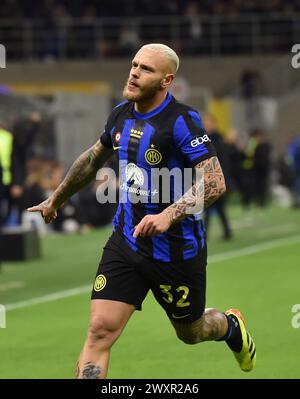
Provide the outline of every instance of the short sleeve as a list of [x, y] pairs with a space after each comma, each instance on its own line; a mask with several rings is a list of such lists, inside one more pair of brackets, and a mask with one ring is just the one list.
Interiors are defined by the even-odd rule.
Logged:
[[178, 117], [174, 125], [173, 136], [176, 148], [178, 149], [187, 160], [190, 165], [193, 166], [204, 160], [216, 155], [215, 149], [205, 129], [202, 121], [199, 115], [196, 111], [189, 111]]
[[104, 132], [102, 133], [100, 137], [100, 141], [103, 146], [107, 148], [112, 148], [111, 136], [110, 135], [109, 131], [107, 131], [107, 127], [105, 126]]
[[117, 117], [123, 112], [124, 108], [124, 106], [126, 110], [126, 105], [130, 103], [126, 100], [119, 104], [114, 108], [109, 116], [103, 132], [101, 136], [100, 137], [100, 141], [104, 147], [111, 148], [113, 148], [112, 136], [113, 130], [114, 130]]
[[109, 126], [109, 119], [106, 124], [103, 132], [101, 136], [100, 137], [100, 141], [104, 147], [108, 148], [112, 148], [112, 142], [110, 133], [112, 129], [112, 126]]

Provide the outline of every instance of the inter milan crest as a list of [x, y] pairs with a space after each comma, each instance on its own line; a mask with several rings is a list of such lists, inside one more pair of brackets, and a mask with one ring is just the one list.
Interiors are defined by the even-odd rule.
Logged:
[[151, 148], [146, 151], [145, 154], [145, 158], [148, 164], [152, 165], [156, 165], [160, 163], [162, 159], [162, 155], [159, 151], [154, 148], [154, 144], [151, 144]]
[[101, 275], [98, 275], [95, 281], [94, 286], [94, 290], [97, 292], [101, 291], [106, 285], [106, 278], [103, 274], [99, 274]]

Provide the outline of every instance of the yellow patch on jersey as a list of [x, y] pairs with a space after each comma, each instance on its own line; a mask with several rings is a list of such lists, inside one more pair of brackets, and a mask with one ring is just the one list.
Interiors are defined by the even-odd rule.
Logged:
[[145, 158], [148, 164], [149, 163], [151, 165], [156, 165], [160, 163], [162, 159], [162, 155], [159, 151], [155, 149], [153, 144], [152, 144], [150, 149], [148, 149], [145, 153]]
[[106, 285], [106, 277], [102, 274], [101, 274], [97, 276], [95, 280], [94, 286], [94, 290], [97, 292], [101, 291]]

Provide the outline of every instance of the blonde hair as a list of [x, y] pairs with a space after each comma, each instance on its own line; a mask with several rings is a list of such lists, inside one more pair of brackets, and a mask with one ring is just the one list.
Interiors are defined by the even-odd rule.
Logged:
[[175, 51], [166, 45], [159, 43], [150, 43], [152, 44], [147, 44], [141, 47], [148, 49], [160, 52], [166, 56], [173, 66], [174, 68], [174, 74], [176, 73], [179, 67], [179, 58]]

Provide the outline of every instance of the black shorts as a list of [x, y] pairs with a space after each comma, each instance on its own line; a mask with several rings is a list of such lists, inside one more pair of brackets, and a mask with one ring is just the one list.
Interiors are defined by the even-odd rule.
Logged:
[[166, 312], [170, 319], [179, 323], [190, 323], [200, 318], [205, 308], [206, 278], [207, 250], [205, 246], [201, 251], [200, 255], [186, 261], [167, 263], [147, 258], [138, 254], [131, 249], [117, 233], [113, 233], [106, 244], [103, 253], [96, 276], [92, 293], [92, 299], [106, 299], [119, 301], [134, 305], [136, 309], [141, 310], [142, 304], [150, 288], [156, 299]]

